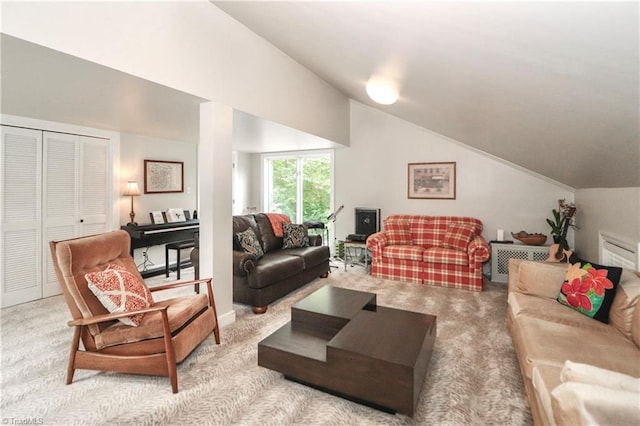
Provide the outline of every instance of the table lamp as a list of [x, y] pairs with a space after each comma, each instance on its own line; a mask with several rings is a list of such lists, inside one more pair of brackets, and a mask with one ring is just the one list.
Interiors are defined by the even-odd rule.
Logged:
[[125, 196], [131, 196], [131, 211], [129, 215], [130, 217], [130, 222], [126, 225], [133, 226], [137, 226], [137, 224], [134, 220], [135, 216], [133, 200], [133, 197], [141, 195], [136, 181], [128, 181], [126, 188], [123, 194]]

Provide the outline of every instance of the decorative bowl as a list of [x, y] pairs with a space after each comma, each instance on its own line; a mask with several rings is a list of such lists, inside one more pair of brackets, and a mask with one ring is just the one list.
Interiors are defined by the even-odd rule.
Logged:
[[523, 244], [536, 246], [543, 245], [547, 239], [547, 235], [543, 234], [525, 234], [520, 232], [518, 233], [511, 233], [514, 238], [522, 242]]

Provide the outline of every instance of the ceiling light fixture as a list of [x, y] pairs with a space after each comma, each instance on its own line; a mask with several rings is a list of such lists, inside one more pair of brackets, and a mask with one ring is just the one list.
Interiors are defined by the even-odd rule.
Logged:
[[366, 92], [371, 99], [377, 103], [384, 105], [390, 105], [395, 103], [398, 98], [398, 91], [394, 85], [386, 79], [378, 78], [376, 77], [369, 80], [366, 86]]

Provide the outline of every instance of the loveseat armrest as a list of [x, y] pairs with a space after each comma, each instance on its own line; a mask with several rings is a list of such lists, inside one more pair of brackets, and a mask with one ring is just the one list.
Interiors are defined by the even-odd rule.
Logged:
[[233, 275], [240, 276], [246, 276], [252, 272], [255, 268], [258, 260], [255, 255], [246, 252], [235, 250], [233, 250]]
[[367, 248], [372, 252], [372, 258], [381, 258], [382, 254], [383, 248], [388, 245], [388, 239], [384, 231], [383, 231], [372, 234], [367, 238], [366, 243]]
[[469, 256], [469, 260], [470, 264], [474, 262], [482, 263], [488, 261], [490, 257], [490, 248], [488, 244], [484, 238], [480, 235], [477, 235], [472, 238], [467, 247], [467, 251]]

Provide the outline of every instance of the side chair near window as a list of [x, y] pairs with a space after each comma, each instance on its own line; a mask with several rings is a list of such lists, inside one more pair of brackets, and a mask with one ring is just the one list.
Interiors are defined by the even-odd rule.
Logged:
[[[171, 284], [147, 289], [130, 253], [130, 238], [128, 232], [120, 230], [103, 234], [50, 243], [54, 267], [73, 319], [67, 324], [75, 328], [68, 363], [66, 383], [71, 384], [76, 369], [84, 369], [148, 375], [169, 376], [173, 393], [178, 393], [176, 364], [181, 362], [205, 339], [213, 332], [216, 343], [220, 343], [219, 329], [212, 286], [212, 278]], [[206, 283], [207, 294], [188, 294], [161, 301], [155, 302], [150, 294], [195, 284]], [[103, 306], [104, 299], [123, 297], [129, 297], [127, 305], [144, 302], [142, 310], [134, 309], [136, 315], [110, 307], [113, 313]], [[142, 298], [129, 292], [130, 287], [124, 288], [131, 282], [136, 289], [142, 289]], [[136, 326], [124, 324], [133, 322], [140, 323]], [[102, 292], [97, 290], [99, 280]], [[80, 339], [85, 349], [80, 349]], [[100, 299], [93, 293], [98, 292]]]

